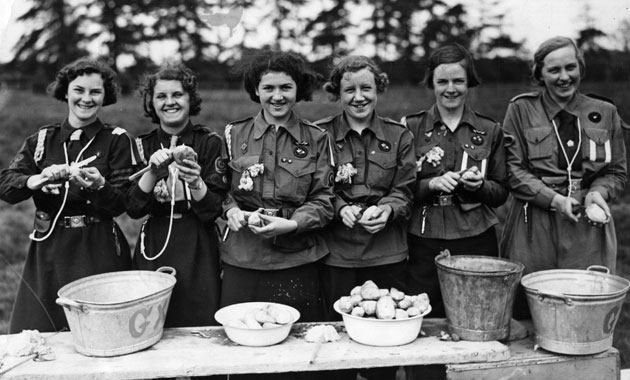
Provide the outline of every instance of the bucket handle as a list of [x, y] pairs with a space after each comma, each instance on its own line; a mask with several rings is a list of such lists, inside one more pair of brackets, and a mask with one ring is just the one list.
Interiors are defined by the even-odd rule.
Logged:
[[539, 290], [537, 290], [537, 294], [538, 298], [542, 301], [546, 298], [553, 298], [562, 300], [567, 306], [573, 306], [573, 300], [569, 297], [564, 294], [564, 293], [547, 290], [543, 291]]
[[437, 262], [443, 259], [451, 257], [450, 252], [448, 249], [446, 249], [442, 251], [435, 257], [434, 261]]
[[175, 277], [177, 272], [175, 268], [168, 266], [163, 266], [157, 269], [156, 268], [156, 272], [165, 273], [165, 274], [169, 274], [174, 277]]
[[601, 272], [606, 274], [610, 274], [610, 270], [607, 267], [599, 265], [591, 265], [585, 270], [590, 271]]
[[83, 304], [81, 304], [77, 302], [63, 297], [60, 297], [56, 299], [56, 303], [61, 306], [64, 307], [70, 311], [74, 308], [84, 313], [88, 313], [89, 310], [87, 306]]

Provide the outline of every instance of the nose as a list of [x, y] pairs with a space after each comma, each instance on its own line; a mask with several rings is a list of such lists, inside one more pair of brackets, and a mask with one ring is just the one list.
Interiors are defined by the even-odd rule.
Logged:
[[281, 100], [283, 97], [282, 93], [280, 89], [275, 89], [272, 95], [272, 99], [275, 100]]
[[167, 105], [171, 105], [175, 104], [175, 98], [172, 96], [168, 95], [166, 98], [166, 103]]
[[455, 86], [453, 82], [451, 81], [449, 81], [446, 88], [447, 92], [451, 92], [455, 91]]
[[563, 68], [560, 72], [560, 79], [563, 80], [568, 80], [570, 78], [567, 71], [564, 69]]
[[355, 94], [355, 100], [363, 100], [365, 97], [362, 91], [360, 90], [358, 90]]

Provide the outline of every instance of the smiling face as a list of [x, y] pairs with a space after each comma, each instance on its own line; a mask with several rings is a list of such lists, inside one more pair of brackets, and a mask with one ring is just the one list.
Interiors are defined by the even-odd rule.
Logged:
[[543, 66], [541, 70], [541, 76], [543, 81], [551, 96], [558, 104], [563, 105], [570, 101], [577, 91], [580, 83], [580, 74], [579, 63], [573, 46], [566, 46], [553, 51], [546, 55], [543, 61]]
[[289, 119], [292, 109], [296, 102], [297, 92], [297, 85], [290, 75], [283, 72], [275, 72], [271, 71], [262, 75], [259, 83], [256, 89], [256, 95], [259, 97], [265, 119], [269, 124], [280, 125], [284, 125]]
[[369, 121], [376, 106], [377, 102], [377, 87], [373, 73], [368, 68], [364, 68], [356, 72], [346, 72], [341, 79], [340, 84], [340, 99], [344, 110], [350, 122], [354, 121], [360, 123], [365, 123]]
[[440, 110], [452, 112], [463, 108], [468, 94], [468, 84], [466, 71], [460, 63], [439, 64], [435, 69], [433, 75], [433, 89], [437, 105]]
[[103, 105], [105, 94], [104, 83], [101, 75], [97, 73], [92, 73], [83, 75], [77, 77], [69, 83], [67, 93], [67, 100], [69, 111], [68, 120], [71, 125], [76, 128], [80, 128], [93, 122], [97, 119], [99, 113]]
[[189, 94], [184, 90], [180, 81], [176, 80], [157, 80], [154, 88], [152, 100], [155, 111], [160, 121], [161, 127], [168, 132], [173, 133], [177, 133], [186, 126], [189, 120], [190, 103]]

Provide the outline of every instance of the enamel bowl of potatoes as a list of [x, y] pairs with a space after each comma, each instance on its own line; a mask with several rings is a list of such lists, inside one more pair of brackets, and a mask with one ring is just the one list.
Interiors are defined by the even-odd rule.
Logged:
[[278, 303], [264, 302], [250, 302], [231, 305], [222, 308], [215, 313], [215, 318], [223, 327], [229, 339], [236, 343], [246, 346], [270, 346], [284, 341], [287, 337], [293, 324], [299, 319], [300, 315], [299, 311], [292, 307]]
[[333, 306], [336, 311], [342, 315], [343, 321], [348, 334], [351, 339], [362, 344], [374, 346], [396, 346], [411, 343], [418, 337], [422, 324], [423, 317], [430, 313], [431, 309], [428, 296], [424, 293], [417, 295], [408, 295], [394, 288], [388, 289], [381, 289], [372, 281], [366, 281], [363, 285], [354, 287], [350, 294], [341, 298], [335, 302]]

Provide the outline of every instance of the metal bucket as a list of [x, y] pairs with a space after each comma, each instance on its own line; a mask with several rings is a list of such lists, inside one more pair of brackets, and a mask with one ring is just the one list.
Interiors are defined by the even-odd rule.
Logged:
[[534, 326], [537, 344], [544, 349], [561, 354], [579, 355], [599, 353], [612, 347], [613, 331], [619, 317], [625, 296], [630, 286], [630, 281], [618, 276], [611, 275], [606, 267], [592, 266], [584, 270], [548, 270], [531, 273], [523, 277], [521, 282], [524, 287]]
[[76, 350], [80, 353], [89, 356], [109, 357], [131, 353], [151, 346], [160, 340], [172, 290], [176, 282], [174, 268], [163, 267], [154, 272], [138, 270], [114, 272], [90, 276], [72, 282], [62, 287], [58, 292], [56, 303], [62, 306], [69, 324]]
[[482, 256], [451, 255], [446, 249], [434, 259], [437, 267], [440, 286], [450, 333], [456, 334], [462, 339], [474, 341], [487, 341], [504, 339], [509, 336], [513, 305], [517, 288], [524, 268], [523, 264], [513, 261], [496, 257]]

